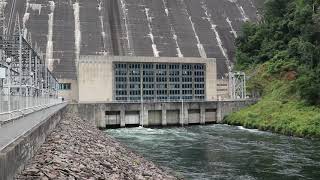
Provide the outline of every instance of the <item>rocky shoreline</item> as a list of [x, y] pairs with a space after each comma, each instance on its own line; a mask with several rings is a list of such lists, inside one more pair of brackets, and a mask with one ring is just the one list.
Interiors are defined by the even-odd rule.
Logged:
[[118, 142], [98, 129], [88, 122], [81, 119], [74, 114], [66, 113], [60, 123], [52, 133], [48, 137], [46, 141], [40, 148], [21, 173], [16, 176], [16, 179], [40, 179], [44, 180], [49, 179], [122, 179], [134, 180], [147, 179], [163, 179], [170, 180], [176, 178], [158, 167], [153, 163], [146, 160], [142, 157], [132, 152], [124, 147]]

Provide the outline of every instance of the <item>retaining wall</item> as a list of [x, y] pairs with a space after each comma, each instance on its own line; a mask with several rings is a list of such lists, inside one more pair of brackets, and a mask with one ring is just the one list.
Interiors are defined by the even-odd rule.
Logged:
[[[8, 180], [14, 179], [15, 174], [21, 171], [24, 167], [28, 160], [33, 157], [34, 154], [40, 146], [40, 145], [44, 143], [47, 136], [56, 126], [61, 119], [62, 116], [66, 109], [64, 104], [63, 107], [34, 127], [28, 131], [22, 136], [16, 140], [8, 146], [0, 151], [0, 179], [3, 180], [9, 179]], [[18, 120], [23, 120], [22, 118]]]
[[139, 126], [157, 126], [178, 125], [199, 124], [218, 123], [222, 123], [224, 117], [231, 113], [253, 104], [257, 101], [253, 100], [238, 100], [236, 101], [216, 101], [194, 102], [146, 102], [142, 105], [139, 103], [103, 103], [77, 104], [69, 105], [68, 108], [74, 112], [79, 114], [81, 118], [91, 121], [98, 127], [103, 129], [111, 126], [114, 127]]

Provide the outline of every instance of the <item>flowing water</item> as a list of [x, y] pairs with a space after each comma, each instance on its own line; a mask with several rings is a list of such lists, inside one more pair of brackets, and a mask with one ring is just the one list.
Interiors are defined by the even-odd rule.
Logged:
[[284, 136], [256, 130], [249, 130], [244, 128], [225, 125], [211, 125], [209, 126], [192, 126], [188, 127], [155, 129], [145, 128], [132, 128], [107, 130], [106, 132], [114, 137], [131, 149], [163, 167], [167, 167], [174, 171], [177, 175], [186, 179], [320, 179], [320, 141], [298, 138]]

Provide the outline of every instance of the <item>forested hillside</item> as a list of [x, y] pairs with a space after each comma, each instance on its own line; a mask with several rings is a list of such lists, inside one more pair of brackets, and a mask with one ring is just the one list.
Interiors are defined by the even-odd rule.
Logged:
[[320, 25], [320, 0], [267, 0], [265, 3], [263, 16], [261, 22], [257, 23], [246, 23], [243, 27], [241, 36], [237, 37], [236, 44], [237, 49], [236, 54], [237, 63], [236, 67], [240, 70], [247, 71], [250, 78], [248, 87], [251, 92], [258, 92], [262, 95], [262, 99], [258, 104], [240, 112], [232, 115], [226, 120], [233, 124], [242, 124], [249, 127], [275, 131], [280, 133], [291, 134], [302, 136], [320, 136]]

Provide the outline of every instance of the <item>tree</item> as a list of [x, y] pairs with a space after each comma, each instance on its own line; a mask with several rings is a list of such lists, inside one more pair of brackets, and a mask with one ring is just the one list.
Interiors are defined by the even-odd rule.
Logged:
[[263, 21], [257, 24], [251, 23], [246, 23], [243, 27], [241, 35], [237, 38], [236, 43], [237, 50], [236, 55], [238, 68], [243, 69], [247, 68], [253, 65], [269, 62], [271, 73], [279, 73], [279, 70], [286, 70], [278, 66], [286, 66], [289, 64], [298, 64], [297, 70], [299, 76], [296, 82], [297, 92], [303, 100], [311, 104], [320, 104], [320, 0], [266, 0], [264, 10]]

